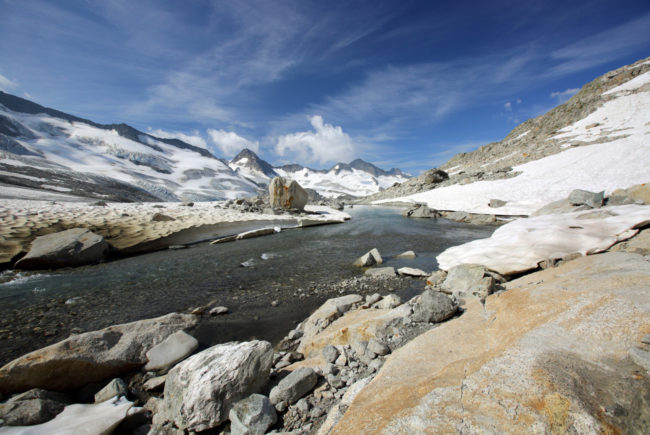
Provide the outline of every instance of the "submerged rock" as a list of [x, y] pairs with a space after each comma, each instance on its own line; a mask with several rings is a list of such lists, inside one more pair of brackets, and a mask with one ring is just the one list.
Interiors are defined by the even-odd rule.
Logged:
[[65, 340], [27, 354], [7, 364], [0, 369], [0, 392], [9, 393], [24, 391], [33, 388], [41, 388], [53, 390], [67, 390], [81, 387], [89, 383], [109, 379], [142, 366], [147, 362], [146, 352], [172, 334], [177, 331], [189, 328], [197, 324], [196, 316], [172, 313], [165, 316], [112, 326], [104, 329], [71, 336]]
[[178, 428], [189, 431], [203, 431], [217, 426], [228, 419], [228, 414], [233, 405], [243, 398], [260, 390], [267, 381], [273, 358], [272, 346], [264, 340], [239, 343], [235, 342], [217, 345], [207, 349], [193, 356], [174, 367], [167, 375], [164, 391], [164, 401], [160, 415], [156, 415], [156, 420], [172, 421]]
[[38, 237], [34, 240], [28, 253], [16, 263], [15, 267], [21, 269], [49, 269], [65, 267], [71, 267], [97, 263], [103, 260], [108, 252], [109, 246], [102, 236], [96, 234], [85, 228], [74, 228], [67, 230]]

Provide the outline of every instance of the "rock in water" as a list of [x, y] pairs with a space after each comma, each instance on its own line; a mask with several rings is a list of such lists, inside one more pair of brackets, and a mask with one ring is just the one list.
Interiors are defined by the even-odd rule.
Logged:
[[144, 369], [148, 371], [154, 371], [166, 369], [190, 355], [198, 348], [199, 343], [195, 338], [183, 331], [178, 331], [168, 337], [162, 342], [150, 349], [146, 354], [149, 361]]
[[146, 352], [176, 331], [195, 326], [197, 322], [196, 316], [172, 313], [161, 317], [112, 326], [98, 331], [94, 331], [72, 336], [65, 340], [27, 354], [7, 364], [0, 369], [0, 393], [11, 393], [25, 391], [32, 388], [40, 388], [56, 390], [67, 390], [81, 387], [89, 383], [109, 379], [131, 370], [139, 368], [147, 362]]
[[422, 204], [417, 204], [412, 207], [403, 211], [402, 214], [403, 216], [413, 218], [427, 218], [438, 217], [439, 213], [435, 210], [431, 209], [426, 205]]
[[236, 402], [249, 395], [260, 390], [267, 381], [273, 358], [273, 351], [270, 343], [263, 341], [252, 341], [240, 343], [234, 342], [214, 346], [203, 351], [178, 364], [168, 373], [165, 385], [162, 418], [172, 422], [181, 429], [189, 431], [201, 431], [215, 427], [227, 420], [229, 411]]
[[383, 260], [379, 252], [375, 247], [373, 249], [357, 259], [353, 264], [354, 266], [361, 267], [369, 267], [375, 264], [382, 264]]
[[313, 389], [317, 382], [318, 376], [312, 368], [306, 367], [302, 367], [291, 372], [288, 376], [281, 380], [279, 384], [271, 390], [270, 395], [271, 403], [276, 404], [283, 402], [287, 404], [292, 404]]
[[270, 204], [273, 208], [284, 209], [294, 209], [303, 210], [308, 200], [308, 193], [294, 180], [288, 181], [282, 177], [276, 177], [269, 183], [269, 200]]
[[265, 396], [258, 394], [253, 394], [248, 397], [236, 403], [229, 412], [229, 416], [231, 423], [231, 435], [262, 435], [266, 433], [268, 429], [276, 423], [277, 419], [277, 414], [269, 399]]
[[33, 241], [29, 252], [16, 263], [15, 267], [21, 269], [48, 269], [77, 266], [97, 263], [104, 259], [109, 249], [109, 245], [102, 236], [96, 234], [84, 228], [75, 228], [38, 237]]

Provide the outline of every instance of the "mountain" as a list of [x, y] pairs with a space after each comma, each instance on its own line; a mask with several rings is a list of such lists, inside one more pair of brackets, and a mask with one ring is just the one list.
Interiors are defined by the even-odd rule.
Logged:
[[[610, 194], [616, 190], [650, 182], [650, 123], [647, 118], [650, 111], [650, 57], [606, 73], [586, 84], [568, 101], [535, 118], [526, 121], [516, 127], [501, 141], [485, 145], [472, 152], [459, 154], [440, 167], [449, 177], [430, 184], [423, 182], [426, 174], [363, 199], [365, 202], [386, 201], [420, 202], [441, 210], [459, 210], [468, 212], [510, 215], [528, 215], [550, 202], [566, 199], [573, 189], [579, 189]], [[490, 199], [498, 199], [506, 204], [496, 209], [489, 206]]]
[[244, 149], [234, 158], [230, 161], [229, 166], [238, 173], [259, 185], [267, 185], [274, 176], [282, 176], [296, 180], [303, 187], [315, 190], [322, 196], [331, 198], [345, 195], [354, 196], [366, 196], [384, 189], [394, 184], [406, 181], [410, 177], [398, 169], [393, 168], [389, 171], [385, 171], [370, 163], [357, 159], [349, 163], [338, 163], [328, 170], [320, 170], [308, 168], [298, 164], [292, 164], [276, 167], [263, 160], [252, 151], [248, 149]]
[[126, 124], [103, 125], [56, 110], [44, 107], [25, 99], [0, 91], [0, 182], [5, 192], [18, 188], [117, 201], [185, 201], [216, 200], [254, 195], [260, 188], [254, 183], [233, 171], [229, 166], [205, 149], [194, 146], [177, 139], [159, 138], [140, 131]]

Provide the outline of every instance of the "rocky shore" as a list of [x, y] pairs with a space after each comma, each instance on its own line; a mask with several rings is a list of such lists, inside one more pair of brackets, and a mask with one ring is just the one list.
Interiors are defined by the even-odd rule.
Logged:
[[[275, 344], [262, 340], [238, 341], [202, 348], [196, 338], [202, 318], [222, 315], [228, 308], [213, 306], [197, 307], [192, 314], [173, 314], [79, 334], [21, 357], [0, 368], [1, 433], [22, 433], [29, 427], [30, 433], [88, 430], [92, 433], [296, 433], [330, 433], [517, 432], [524, 425], [534, 432], [645, 432], [650, 426], [650, 293], [650, 206], [635, 204], [550, 214], [506, 223], [490, 238], [452, 248], [439, 256], [440, 271], [385, 267], [379, 250], [371, 250], [353, 263], [365, 271], [365, 277], [338, 284], [343, 295], [328, 300]], [[405, 300], [394, 294], [371, 290], [419, 279], [428, 286], [423, 293]], [[470, 260], [449, 263], [449, 258], [462, 258], [466, 253], [476, 255]], [[549, 243], [547, 231], [559, 234], [557, 244]], [[528, 238], [516, 239], [521, 226]], [[516, 241], [511, 247], [504, 240]]]

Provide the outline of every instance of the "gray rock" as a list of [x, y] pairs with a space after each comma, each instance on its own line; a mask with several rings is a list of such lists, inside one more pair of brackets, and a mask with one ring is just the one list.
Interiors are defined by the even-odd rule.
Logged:
[[143, 385], [143, 389], [146, 391], [155, 391], [160, 390], [163, 388], [166, 381], [166, 375], [162, 375], [164, 376], [158, 376], [150, 379], [146, 381]]
[[377, 278], [388, 278], [395, 277], [396, 272], [394, 267], [379, 267], [377, 268], [370, 268], [365, 271], [365, 275]]
[[302, 367], [295, 370], [283, 379], [271, 390], [270, 395], [271, 403], [276, 404], [280, 402], [285, 402], [291, 405], [313, 389], [317, 382], [318, 376], [313, 369], [306, 367]]
[[489, 207], [494, 208], [499, 208], [505, 206], [507, 203], [507, 201], [505, 201], [497, 199], [490, 199], [489, 203]]
[[642, 343], [645, 344], [650, 344], [650, 334], [646, 334], [641, 340]]
[[437, 286], [443, 283], [445, 280], [447, 276], [447, 272], [439, 270], [434, 272], [427, 278], [426, 283], [427, 285], [432, 286]]
[[426, 272], [420, 269], [407, 267], [403, 267], [399, 269], [398, 268], [397, 273], [402, 276], [421, 277], [425, 277], [430, 275]]
[[444, 218], [458, 222], [470, 223], [470, 214], [466, 212], [460, 211], [453, 211], [455, 212], [451, 212], [444, 214]]
[[231, 435], [261, 435], [266, 433], [268, 429], [276, 423], [277, 419], [276, 411], [270, 401], [267, 397], [259, 394], [253, 394], [245, 398], [234, 404], [229, 413], [229, 417], [231, 424]]
[[132, 370], [141, 368], [147, 361], [146, 352], [173, 333], [196, 325], [198, 320], [196, 316], [172, 313], [165, 316], [112, 326], [104, 329], [71, 336], [60, 342], [27, 354], [9, 363], [0, 369], [0, 391], [7, 393], [23, 391], [33, 388], [41, 388], [53, 390], [66, 390], [78, 388], [90, 383], [110, 379]]
[[352, 265], [359, 267], [369, 267], [375, 264], [382, 264], [383, 260], [379, 252], [376, 248], [374, 248], [356, 260]]
[[367, 295], [366, 298], [365, 302], [367, 305], [371, 305], [377, 302], [382, 299], [382, 297], [379, 293], [375, 293], [371, 295]]
[[296, 409], [300, 412], [304, 414], [308, 412], [310, 408], [310, 404], [305, 398], [301, 398], [295, 405]]
[[423, 181], [426, 184], [435, 184], [440, 183], [448, 179], [449, 179], [449, 175], [444, 171], [440, 169], [434, 168], [424, 172], [422, 175]]
[[346, 385], [345, 381], [340, 376], [332, 374], [330, 374], [326, 376], [327, 383], [332, 387], [338, 389], [345, 387]]
[[496, 223], [496, 216], [491, 214], [471, 214], [468, 222], [474, 225], [491, 225]]
[[368, 366], [368, 369], [374, 372], [378, 372], [384, 364], [384, 360], [379, 358], [372, 360]]
[[124, 396], [128, 396], [128, 386], [123, 380], [119, 378], [115, 378], [103, 388], [95, 394], [94, 399], [95, 403], [100, 403], [106, 401], [115, 397]]
[[105, 259], [109, 246], [102, 236], [96, 234], [85, 228], [74, 228], [60, 232], [37, 237], [33, 242], [28, 253], [14, 265], [19, 269], [49, 269], [78, 266], [97, 263]]
[[383, 356], [388, 354], [389, 352], [390, 354], [390, 349], [384, 344], [377, 340], [373, 338], [371, 338], [368, 342], [367, 349], [371, 351], [377, 355]]
[[303, 210], [308, 200], [308, 193], [294, 180], [288, 181], [282, 177], [276, 177], [269, 183], [269, 200], [271, 207], [279, 209], [294, 209]]
[[64, 409], [68, 400], [67, 396], [60, 393], [53, 392], [40, 389], [33, 389], [26, 392], [10, 398], [6, 403], [0, 404], [0, 419], [4, 420], [4, 424], [11, 426], [24, 426], [40, 424], [52, 419]]
[[449, 297], [442, 293], [430, 290], [426, 290], [421, 294], [419, 299], [413, 309], [412, 319], [417, 322], [428, 322], [439, 323], [453, 316], [457, 311], [458, 307]]
[[474, 288], [478, 286], [485, 275], [486, 271], [484, 266], [473, 264], [460, 264], [449, 269], [446, 279], [442, 284], [442, 290], [448, 293], [457, 292], [471, 294]]
[[175, 366], [168, 374], [164, 390], [164, 400], [162, 407], [163, 419], [174, 423], [178, 428], [188, 431], [203, 431], [217, 426], [227, 419], [229, 411], [236, 402], [261, 389], [267, 381], [273, 358], [273, 351], [271, 345], [263, 340], [239, 343], [234, 342], [213, 346], [189, 358]]
[[192, 354], [198, 347], [199, 343], [195, 338], [183, 331], [177, 331], [155, 346], [146, 353], [149, 362], [145, 365], [144, 370], [149, 371], [158, 371], [167, 369]]
[[416, 254], [414, 251], [410, 250], [399, 254], [394, 258], [407, 259], [412, 259], [416, 258]]
[[638, 365], [644, 368], [645, 370], [650, 371], [650, 352], [641, 349], [636, 347], [629, 349], [628, 353], [632, 360]]
[[402, 302], [400, 296], [393, 294], [385, 295], [382, 300], [378, 302], [374, 305], [375, 308], [384, 309], [391, 309], [401, 305]]
[[594, 208], [598, 208], [602, 206], [604, 201], [604, 191], [596, 193], [578, 189], [571, 192], [568, 198], [569, 202], [573, 205], [577, 206], [584, 205]]
[[225, 314], [229, 312], [229, 310], [227, 307], [223, 306], [219, 306], [212, 308], [209, 312], [210, 316]]
[[606, 201], [607, 206], [614, 206], [625, 205], [634, 204], [637, 202], [636, 201], [624, 195], [613, 195], [609, 197], [608, 197]]
[[552, 202], [544, 206], [536, 211], [531, 215], [532, 217], [550, 214], [559, 214], [592, 209], [588, 205], [575, 206], [570, 203], [568, 199], [564, 199], [556, 201]]
[[325, 360], [330, 363], [334, 363], [336, 361], [340, 354], [339, 350], [335, 347], [331, 345], [329, 345], [324, 347], [322, 352]]
[[175, 221], [175, 218], [169, 216], [162, 213], [155, 213], [152, 217], [152, 221], [155, 222], [160, 222]]
[[439, 213], [435, 210], [431, 209], [426, 205], [422, 204], [415, 204], [414, 206], [407, 209], [402, 212], [402, 216], [413, 218], [431, 218], [438, 217]]

